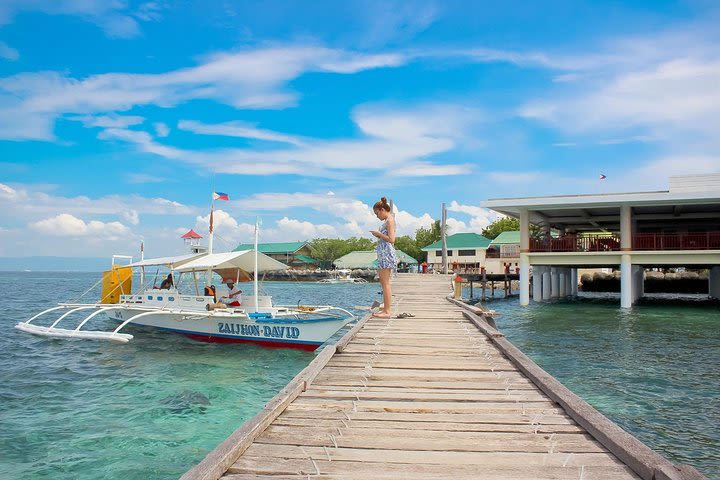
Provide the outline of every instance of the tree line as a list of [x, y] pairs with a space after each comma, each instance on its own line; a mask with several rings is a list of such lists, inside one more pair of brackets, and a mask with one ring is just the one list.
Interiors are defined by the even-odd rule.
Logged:
[[[321, 268], [330, 268], [335, 260], [353, 251], [366, 251], [375, 250], [376, 242], [367, 238], [352, 237], [347, 239], [318, 238], [309, 242], [312, 257], [320, 262]], [[420, 262], [427, 260], [427, 252], [423, 252], [421, 249], [441, 239], [441, 222], [437, 220], [427, 228], [422, 227], [416, 230], [414, 237], [407, 235], [396, 237], [395, 248], [404, 252]], [[519, 222], [516, 218], [506, 217], [493, 222], [480, 233], [487, 238], [494, 239], [504, 231], [519, 230]]]

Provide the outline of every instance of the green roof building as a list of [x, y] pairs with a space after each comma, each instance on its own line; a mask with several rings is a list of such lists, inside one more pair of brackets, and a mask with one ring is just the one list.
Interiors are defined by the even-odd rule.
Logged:
[[[351, 252], [335, 260], [333, 263], [337, 268], [348, 269], [374, 269], [378, 268], [377, 255], [375, 251], [357, 251]], [[399, 263], [404, 263], [410, 265], [417, 265], [417, 260], [404, 252], [396, 249], [396, 255]]]
[[[447, 247], [448, 265], [453, 270], [461, 270], [468, 271], [471, 269], [479, 269], [485, 258], [485, 251], [489, 247], [491, 240], [481, 235], [474, 233], [458, 233], [447, 237]], [[442, 241], [438, 241], [421, 249], [428, 254], [427, 264], [433, 269], [438, 270], [442, 267]]]
[[506, 259], [506, 261], [518, 261], [520, 252], [520, 230], [516, 231], [506, 231], [501, 233], [494, 239], [492, 241], [487, 251], [486, 256], [488, 258], [497, 258]]
[[[308, 242], [303, 241], [301, 242], [258, 243], [258, 251], [286, 264], [291, 267], [300, 269], [315, 268], [319, 262], [312, 258]], [[249, 243], [244, 243], [237, 246], [233, 251], [250, 250], [254, 249], [254, 245]]]

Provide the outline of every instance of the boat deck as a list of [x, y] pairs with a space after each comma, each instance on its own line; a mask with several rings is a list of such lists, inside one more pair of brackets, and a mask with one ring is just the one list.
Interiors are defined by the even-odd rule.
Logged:
[[394, 283], [395, 313], [410, 312], [414, 317], [385, 319], [367, 318], [336, 348], [324, 352], [297, 378], [297, 386], [288, 386], [264, 411], [238, 431], [183, 478], [236, 480], [270, 478], [409, 478], [418, 479], [475, 478], [494, 479], [622, 479], [639, 477], [567, 414], [559, 404], [544, 393], [469, 318], [466, 308], [444, 298], [451, 292], [450, 276], [401, 274]]

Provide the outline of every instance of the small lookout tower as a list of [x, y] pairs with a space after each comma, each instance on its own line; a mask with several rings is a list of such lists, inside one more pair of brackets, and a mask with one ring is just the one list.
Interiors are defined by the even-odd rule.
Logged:
[[200, 245], [199, 240], [203, 237], [192, 229], [181, 236], [192, 253], [204, 253], [208, 250], [206, 246]]

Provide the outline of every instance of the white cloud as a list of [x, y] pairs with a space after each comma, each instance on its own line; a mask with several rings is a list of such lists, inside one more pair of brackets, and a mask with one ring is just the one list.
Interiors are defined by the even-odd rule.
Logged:
[[195, 213], [196, 208], [163, 198], [151, 198], [134, 195], [123, 196], [117, 195], [109, 195], [97, 198], [90, 198], [85, 196], [67, 197], [49, 194], [32, 187], [23, 187], [13, 188], [5, 184], [0, 183], [0, 222], [12, 218], [35, 220], [62, 212], [77, 216], [94, 215], [128, 215], [130, 219], [136, 214], [159, 215], [183, 215]]
[[0, 79], [0, 107], [17, 112], [15, 119], [35, 127], [21, 135], [22, 128], [11, 129], [9, 125], [0, 125], [0, 138], [52, 140], [51, 126], [60, 114], [88, 114], [129, 110], [135, 106], [154, 105], [169, 107], [193, 99], [210, 99], [241, 108], [276, 108], [291, 105], [296, 101], [296, 94], [284, 90], [286, 83], [308, 72], [320, 72], [349, 74], [369, 69], [398, 66], [407, 60], [400, 54], [366, 54], [313, 46], [296, 45], [292, 46], [266, 47], [232, 53], [222, 53], [209, 56], [197, 66], [155, 74], [113, 73], [94, 75], [79, 80], [57, 72], [22, 73]]
[[[428, 159], [434, 155], [447, 152], [459, 147], [467, 137], [469, 127], [483, 118], [477, 110], [462, 108], [455, 105], [429, 104], [394, 110], [386, 106], [363, 106], [353, 111], [353, 117], [361, 131], [367, 135], [363, 138], [333, 140], [285, 138], [286, 143], [296, 143], [290, 147], [271, 149], [229, 148], [207, 151], [183, 150], [157, 143], [147, 132], [118, 129], [107, 129], [98, 136], [104, 139], [118, 139], [134, 143], [143, 151], [213, 169], [216, 173], [254, 175], [293, 174], [331, 178], [344, 178], [349, 170], [382, 170], [390, 168], [391, 174], [397, 176], [423, 176], [456, 175], [468, 173], [471, 167], [466, 164], [435, 164]], [[268, 131], [248, 132], [246, 128], [228, 124], [208, 125], [185, 121], [179, 125], [194, 131], [232, 133], [241, 128], [245, 136], [262, 134], [267, 140], [273, 135], [284, 135]]]
[[[520, 116], [546, 123], [567, 134], [578, 136], [610, 137], [609, 143], [624, 143], [628, 141], [652, 141], [669, 151], [687, 151], [691, 148], [693, 154], [706, 154], [716, 152], [719, 145], [715, 126], [720, 124], [720, 54], [717, 46], [720, 36], [716, 27], [709, 22], [642, 36], [631, 36], [612, 40], [595, 51], [586, 50], [582, 61], [577, 54], [571, 61], [558, 61], [560, 57], [551, 55], [555, 67], [567, 70], [542, 97], [527, 102], [517, 110]], [[609, 140], [601, 140], [600, 144], [607, 144]], [[589, 140], [594, 145], [598, 140]], [[575, 142], [559, 144], [565, 146]]]
[[143, 21], [158, 20], [161, 9], [159, 2], [147, 2], [141, 5], [135, 11], [130, 9], [127, 2], [123, 0], [35, 0], [31, 1], [19, 0], [5, 0], [0, 6], [0, 25], [4, 23], [10, 23], [15, 15], [22, 12], [39, 12], [50, 15], [66, 15], [79, 17], [83, 20], [96, 25], [103, 30], [108, 37], [121, 38], [127, 38], [134, 37], [140, 34], [140, 29], [136, 19]]
[[154, 128], [157, 136], [163, 138], [168, 136], [170, 132], [170, 130], [168, 126], [164, 123], [160, 122], [157, 122], [153, 124]]
[[130, 210], [119, 213], [121, 214], [119, 215], [129, 223], [133, 225], [138, 225], [139, 223], [139, 215], [137, 211], [135, 210]]
[[141, 116], [119, 115], [114, 114], [112, 115], [91, 115], [73, 116], [67, 117], [69, 120], [80, 121], [87, 127], [118, 128], [125, 128], [143, 123], [145, 119]]
[[66, 236], [77, 237], [90, 236], [106, 238], [112, 240], [116, 240], [120, 238], [128, 237], [132, 234], [127, 227], [119, 222], [104, 222], [93, 220], [86, 223], [85, 221], [67, 213], [63, 213], [51, 218], [49, 218], [29, 224], [29, 228], [42, 234], [52, 236]]
[[273, 142], [286, 143], [299, 146], [304, 143], [300, 138], [268, 130], [259, 129], [254, 126], [239, 122], [230, 122], [219, 124], [210, 125], [199, 122], [187, 120], [181, 120], [178, 124], [178, 129], [189, 131], [196, 134], [225, 136], [263, 140]]
[[[478, 233], [498, 218], [498, 214], [486, 208], [480, 206], [459, 204], [457, 201], [453, 200], [447, 208], [448, 211], [462, 213], [470, 216], [469, 224], [458, 221], [454, 225], [455, 233], [462, 231], [466, 231]], [[450, 223], [450, 219], [448, 219], [449, 225]]]
[[0, 41], [0, 57], [6, 60], [15, 61], [19, 59], [19, 52], [15, 49], [11, 47], [4, 42]]
[[163, 177], [148, 174], [144, 173], [129, 173], [124, 175], [129, 183], [136, 183], [140, 184], [147, 183], [161, 183], [167, 181], [167, 179]]

